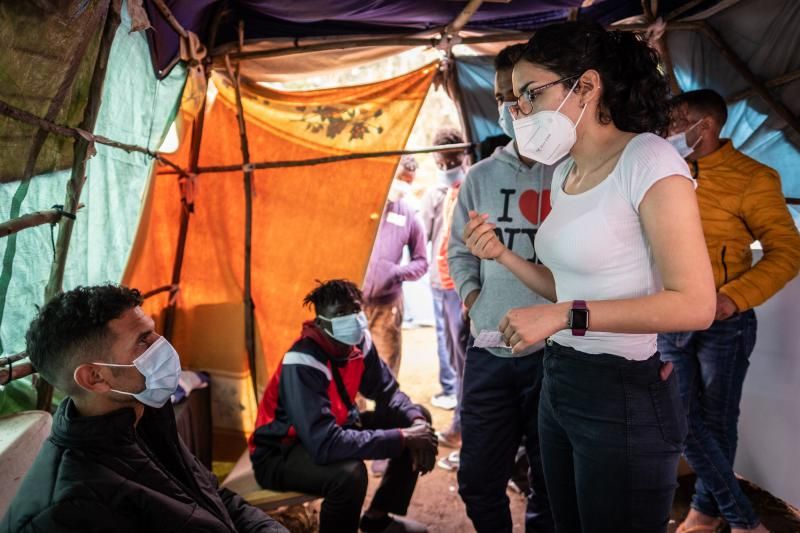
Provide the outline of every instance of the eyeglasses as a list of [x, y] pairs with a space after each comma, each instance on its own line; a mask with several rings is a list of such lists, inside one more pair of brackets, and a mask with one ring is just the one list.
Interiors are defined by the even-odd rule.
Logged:
[[572, 75], [574, 76], [565, 77], [534, 88], [527, 88], [523, 90], [516, 103], [510, 106], [510, 111], [516, 116], [526, 116], [532, 113], [533, 109], [533, 102], [538, 95], [548, 88], [563, 82], [572, 80], [579, 77], [579, 75]]

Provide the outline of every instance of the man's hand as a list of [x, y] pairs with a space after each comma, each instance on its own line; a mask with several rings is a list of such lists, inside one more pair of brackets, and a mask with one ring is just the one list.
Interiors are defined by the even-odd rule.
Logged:
[[412, 469], [415, 471], [420, 473], [420, 475], [424, 475], [432, 471], [435, 465], [438, 449], [434, 451], [426, 450], [421, 450], [416, 452], [412, 452]]
[[462, 304], [461, 309], [461, 315], [462, 321], [466, 324], [469, 320], [469, 313], [471, 308], [474, 304], [480, 294], [480, 290], [476, 289], [469, 293], [466, 298]]
[[475, 289], [467, 295], [464, 301], [464, 305], [468, 312], [474, 304], [480, 294], [480, 289]]
[[731, 317], [739, 311], [737, 306], [730, 297], [722, 293], [717, 293], [717, 303], [715, 320], [724, 320]]
[[433, 469], [438, 451], [438, 440], [432, 427], [425, 420], [416, 419], [409, 428], [400, 428], [403, 437], [405, 447], [410, 451], [414, 471], [426, 473]]
[[463, 236], [465, 244], [469, 249], [472, 254], [482, 259], [495, 259], [504, 253], [507, 249], [494, 232], [496, 225], [487, 222], [489, 214], [479, 214], [475, 211], [469, 211], [470, 218], [463, 231]]

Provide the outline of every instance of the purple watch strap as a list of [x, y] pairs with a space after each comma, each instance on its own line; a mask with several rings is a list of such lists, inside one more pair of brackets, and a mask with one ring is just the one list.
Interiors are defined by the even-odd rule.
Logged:
[[[585, 336], [587, 330], [588, 324], [588, 308], [585, 300], [573, 300], [570, 316], [570, 321], [571, 331], [573, 336]], [[574, 311], [584, 311], [586, 316], [586, 322], [585, 320], [586, 327], [582, 328], [575, 328], [572, 323], [572, 316]]]

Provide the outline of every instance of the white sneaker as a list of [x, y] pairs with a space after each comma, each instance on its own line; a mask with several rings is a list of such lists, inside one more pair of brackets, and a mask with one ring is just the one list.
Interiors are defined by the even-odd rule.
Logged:
[[435, 407], [446, 410], [454, 410], [457, 405], [457, 399], [455, 395], [448, 395], [440, 393], [436, 395], [431, 398], [431, 404]]
[[436, 463], [439, 467], [447, 471], [455, 471], [459, 469], [460, 463], [460, 451], [455, 451], [450, 453], [447, 457], [441, 459]]

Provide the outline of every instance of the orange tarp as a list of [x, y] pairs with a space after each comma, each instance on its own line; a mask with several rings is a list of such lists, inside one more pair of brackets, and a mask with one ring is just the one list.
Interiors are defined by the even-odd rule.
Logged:
[[[314, 285], [314, 280], [340, 277], [362, 282], [397, 157], [355, 160], [315, 166], [256, 170], [253, 177], [252, 293], [255, 304], [258, 357], [257, 377], [262, 387], [300, 330], [301, 322], [311, 315], [302, 308], [302, 298]], [[244, 335], [243, 279], [244, 264], [244, 191], [242, 171], [197, 176], [195, 211], [190, 220], [173, 340], [185, 367], [208, 370], [220, 377], [214, 396], [231, 406], [215, 405], [215, 425], [234, 427], [236, 418], [250, 419], [254, 400], [249, 391]], [[398, 78], [362, 86], [289, 94], [248, 84], [242, 91], [252, 161], [305, 159], [358, 152], [403, 149], [436, 71], [435, 64]], [[123, 282], [144, 292], [169, 283], [175, 253], [181, 204], [177, 176], [155, 174], [146, 195], [145, 208]], [[242, 160], [236, 117], [234, 93], [229, 81], [215, 75], [212, 80], [219, 92], [206, 114], [199, 166], [240, 164]], [[146, 301], [145, 309], [160, 320], [169, 295], [165, 292]], [[186, 166], [189, 140], [187, 134], [180, 150], [172, 158]], [[230, 407], [228, 415], [219, 411]]]

